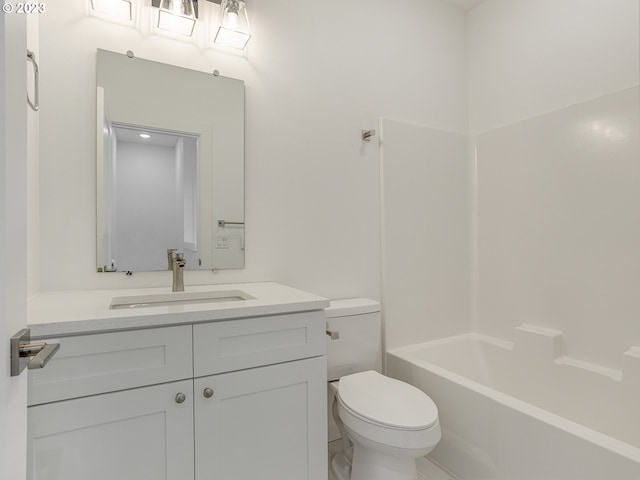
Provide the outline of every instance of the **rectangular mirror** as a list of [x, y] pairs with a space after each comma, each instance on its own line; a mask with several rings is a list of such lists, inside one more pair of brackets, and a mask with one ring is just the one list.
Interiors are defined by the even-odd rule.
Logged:
[[224, 269], [244, 267], [244, 82], [237, 80], [106, 51], [98, 49], [97, 58], [97, 268], [98, 272], [163, 270], [168, 268], [167, 250], [174, 249], [184, 253], [187, 269]]

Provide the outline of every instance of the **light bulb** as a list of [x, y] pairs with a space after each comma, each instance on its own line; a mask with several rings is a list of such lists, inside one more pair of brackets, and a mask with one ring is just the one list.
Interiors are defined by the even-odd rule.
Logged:
[[192, 0], [161, 0], [158, 15], [158, 28], [189, 36], [193, 34], [196, 21]]
[[237, 12], [230, 11], [228, 12], [227, 21], [227, 27], [234, 30], [237, 29], [238, 25], [238, 16]]
[[242, 50], [244, 49], [251, 36], [245, 5], [242, 0], [222, 0], [221, 9], [221, 14], [217, 31], [214, 39], [214, 43], [225, 46]]

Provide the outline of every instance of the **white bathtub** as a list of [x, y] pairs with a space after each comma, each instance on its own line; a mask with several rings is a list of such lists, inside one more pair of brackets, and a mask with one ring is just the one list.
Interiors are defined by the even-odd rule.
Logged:
[[514, 344], [476, 334], [463, 335], [389, 351], [387, 357], [387, 374], [419, 387], [432, 398], [438, 407], [443, 438], [430, 457], [461, 480], [640, 480], [640, 349], [635, 347], [626, 352], [624, 371], [607, 369], [563, 356], [562, 333], [524, 324], [517, 329]]

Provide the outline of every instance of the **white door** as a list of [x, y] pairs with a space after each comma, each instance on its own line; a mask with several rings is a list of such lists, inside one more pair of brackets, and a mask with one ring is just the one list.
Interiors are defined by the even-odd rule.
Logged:
[[194, 459], [193, 446], [193, 380], [169, 383], [29, 407], [28, 479], [35, 480], [193, 480]]
[[195, 441], [196, 480], [327, 480], [326, 446], [327, 438], [326, 405], [326, 365], [325, 356], [199, 378], [194, 381]]
[[9, 338], [26, 326], [26, 301], [27, 295], [26, 272], [26, 200], [27, 114], [26, 91], [27, 87], [26, 38], [26, 15], [4, 14], [0, 15], [0, 478], [20, 480], [25, 478], [26, 460], [26, 372], [17, 377], [10, 377], [9, 352]]

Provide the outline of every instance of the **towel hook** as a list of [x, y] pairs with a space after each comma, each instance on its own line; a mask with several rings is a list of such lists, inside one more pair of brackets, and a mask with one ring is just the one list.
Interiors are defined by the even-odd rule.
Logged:
[[36, 60], [34, 52], [27, 49], [27, 60], [33, 63], [34, 71], [34, 102], [31, 101], [28, 90], [27, 91], [27, 101], [29, 105], [36, 113], [39, 109], [39, 69]]
[[371, 137], [375, 136], [376, 132], [375, 130], [362, 130], [362, 140], [365, 141], [369, 142], [371, 141]]

